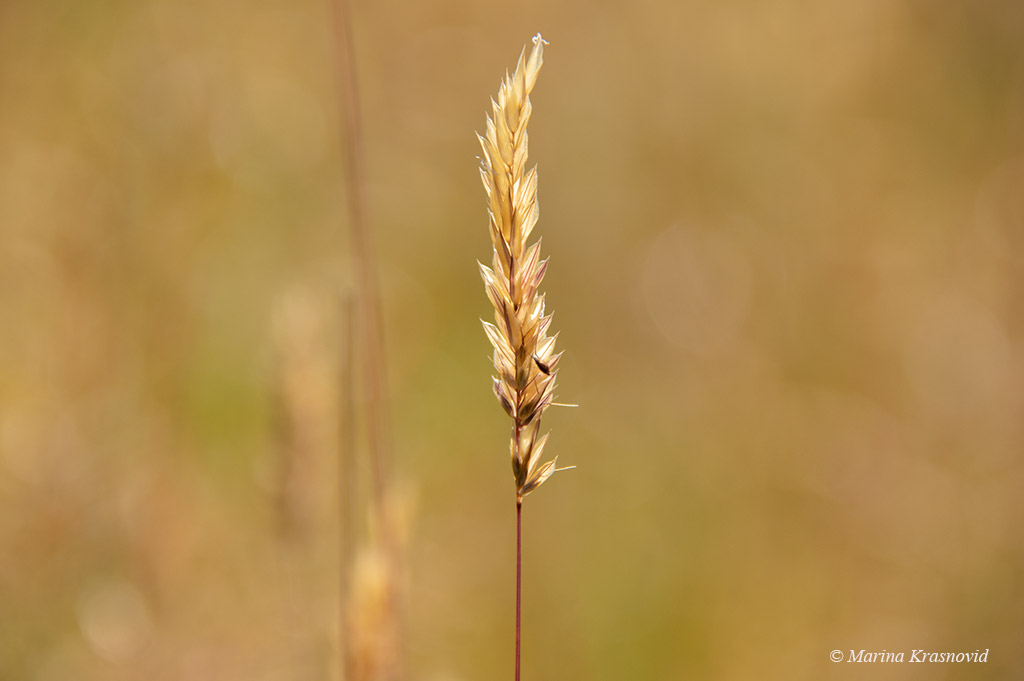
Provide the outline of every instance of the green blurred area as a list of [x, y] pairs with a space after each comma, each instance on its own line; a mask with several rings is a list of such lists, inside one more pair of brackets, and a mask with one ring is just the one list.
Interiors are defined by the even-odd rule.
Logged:
[[[509, 422], [490, 394], [488, 345], [477, 320], [490, 314], [474, 261], [490, 258], [475, 136], [501, 77], [537, 30], [551, 42], [533, 100], [531, 159], [539, 165], [547, 298], [563, 350], [558, 397], [581, 408], [549, 411], [550, 451], [576, 470], [558, 474], [524, 504], [524, 679], [1008, 679], [1024, 674], [1024, 500], [1024, 6], [1017, 2], [680, 2], [491, 4], [386, 0], [352, 5], [370, 216], [382, 286], [393, 460], [407, 526], [402, 638], [406, 679], [457, 681], [511, 676], [514, 596], [514, 491], [507, 451]], [[364, 440], [363, 406], [344, 365], [356, 334], [345, 311], [353, 286], [338, 80], [339, 48], [329, 3], [147, 1], [87, 3], [53, 1], [0, 3], [0, 679], [337, 679], [338, 581], [366, 530], [367, 462], [339, 482], [338, 453]], [[991, 650], [985, 665], [832, 664], [830, 650]], [[341, 508], [355, 509], [352, 532], [339, 531]]]

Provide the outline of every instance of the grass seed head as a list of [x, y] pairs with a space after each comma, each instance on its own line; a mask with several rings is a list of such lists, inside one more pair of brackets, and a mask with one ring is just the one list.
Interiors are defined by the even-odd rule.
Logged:
[[555, 471], [555, 461], [539, 462], [549, 436], [539, 436], [541, 417], [553, 401], [559, 354], [555, 352], [555, 338], [547, 335], [552, 317], [545, 313], [545, 297], [538, 290], [547, 268], [547, 260], [540, 259], [540, 239], [528, 246], [529, 238], [539, 219], [537, 167], [527, 170], [528, 148], [527, 126], [533, 112], [530, 97], [542, 65], [545, 42], [539, 33], [528, 56], [523, 49], [513, 73], [503, 79], [486, 120], [484, 135], [477, 135], [482, 149], [480, 173], [487, 199], [490, 235], [493, 248], [492, 266], [479, 265], [486, 293], [494, 309], [494, 323], [483, 322], [484, 331], [493, 348], [493, 361], [497, 373], [492, 386], [496, 398], [514, 423], [510, 448], [517, 493], [520, 499], [538, 487]]

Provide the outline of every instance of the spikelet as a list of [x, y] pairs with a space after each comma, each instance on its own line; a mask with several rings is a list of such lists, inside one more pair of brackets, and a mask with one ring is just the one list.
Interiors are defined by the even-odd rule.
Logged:
[[538, 34], [528, 57], [522, 51], [513, 74], [504, 78], [486, 121], [485, 133], [478, 136], [483, 152], [480, 171], [488, 202], [490, 236], [493, 248], [492, 266], [479, 265], [486, 293], [495, 310], [495, 324], [483, 322], [484, 330], [494, 349], [493, 360], [497, 373], [492, 385], [495, 396], [514, 423], [510, 447], [513, 471], [519, 500], [541, 485], [555, 470], [555, 461], [540, 462], [548, 437], [540, 434], [541, 416], [552, 403], [560, 354], [555, 353], [555, 338], [547, 335], [552, 317], [545, 313], [545, 299], [538, 289], [547, 268], [547, 260], [540, 259], [540, 241], [526, 245], [539, 217], [536, 167], [526, 170], [528, 151], [527, 127], [532, 110], [529, 96], [536, 82], [543, 60], [544, 39]]

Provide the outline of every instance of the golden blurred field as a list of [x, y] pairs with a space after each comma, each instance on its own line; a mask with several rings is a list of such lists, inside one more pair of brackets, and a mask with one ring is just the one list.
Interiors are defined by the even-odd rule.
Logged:
[[[475, 263], [490, 255], [475, 136], [500, 78], [537, 30], [551, 42], [533, 100], [531, 160], [540, 165], [541, 235], [551, 262], [544, 284], [564, 355], [558, 397], [581, 408], [554, 411], [549, 452], [577, 470], [558, 474], [524, 504], [523, 679], [984, 681], [1024, 676], [1024, 9], [1019, 2], [937, 3], [920, 0], [582, 3], [353, 2], [351, 30], [358, 68], [368, 208], [382, 293], [393, 471], [407, 544], [403, 557], [402, 680], [447, 681], [512, 678], [515, 527], [507, 419], [490, 394], [488, 346], [477, 319], [490, 315]], [[337, 658], [339, 581], [368, 537], [366, 435], [350, 304], [354, 285], [344, 151], [352, 146], [340, 117], [338, 36], [330, 3], [12, 0], [0, 7], [0, 681], [343, 679]], [[987, 664], [836, 664], [830, 650], [988, 650]]]

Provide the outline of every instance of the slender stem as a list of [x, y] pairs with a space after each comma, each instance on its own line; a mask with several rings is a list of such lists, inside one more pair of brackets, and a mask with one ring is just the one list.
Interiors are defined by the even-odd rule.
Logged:
[[354, 501], [355, 483], [355, 409], [353, 397], [355, 381], [354, 373], [356, 332], [355, 328], [354, 295], [351, 289], [347, 289], [342, 293], [341, 306], [343, 345], [340, 349], [339, 382], [340, 397], [338, 486], [339, 520], [339, 583], [338, 623], [340, 662], [339, 668], [343, 670], [344, 678], [348, 678], [353, 657], [348, 645], [347, 628], [348, 603], [355, 538], [354, 534], [356, 507]]
[[521, 637], [521, 566], [522, 562], [521, 555], [521, 545], [522, 525], [521, 516], [522, 500], [517, 498], [517, 537], [516, 560], [516, 602], [515, 625], [515, 680], [520, 681], [520, 659]]
[[381, 519], [384, 515], [384, 497], [390, 458], [389, 421], [385, 393], [387, 371], [383, 354], [384, 340], [379, 284], [367, 195], [366, 178], [366, 164], [354, 41], [348, 0], [335, 0], [335, 18], [338, 40], [340, 109], [345, 140], [344, 155], [348, 196], [349, 228], [355, 284], [356, 305], [362, 340], [360, 363], [363, 373], [367, 427], [366, 433], [372, 478], [372, 506]]

